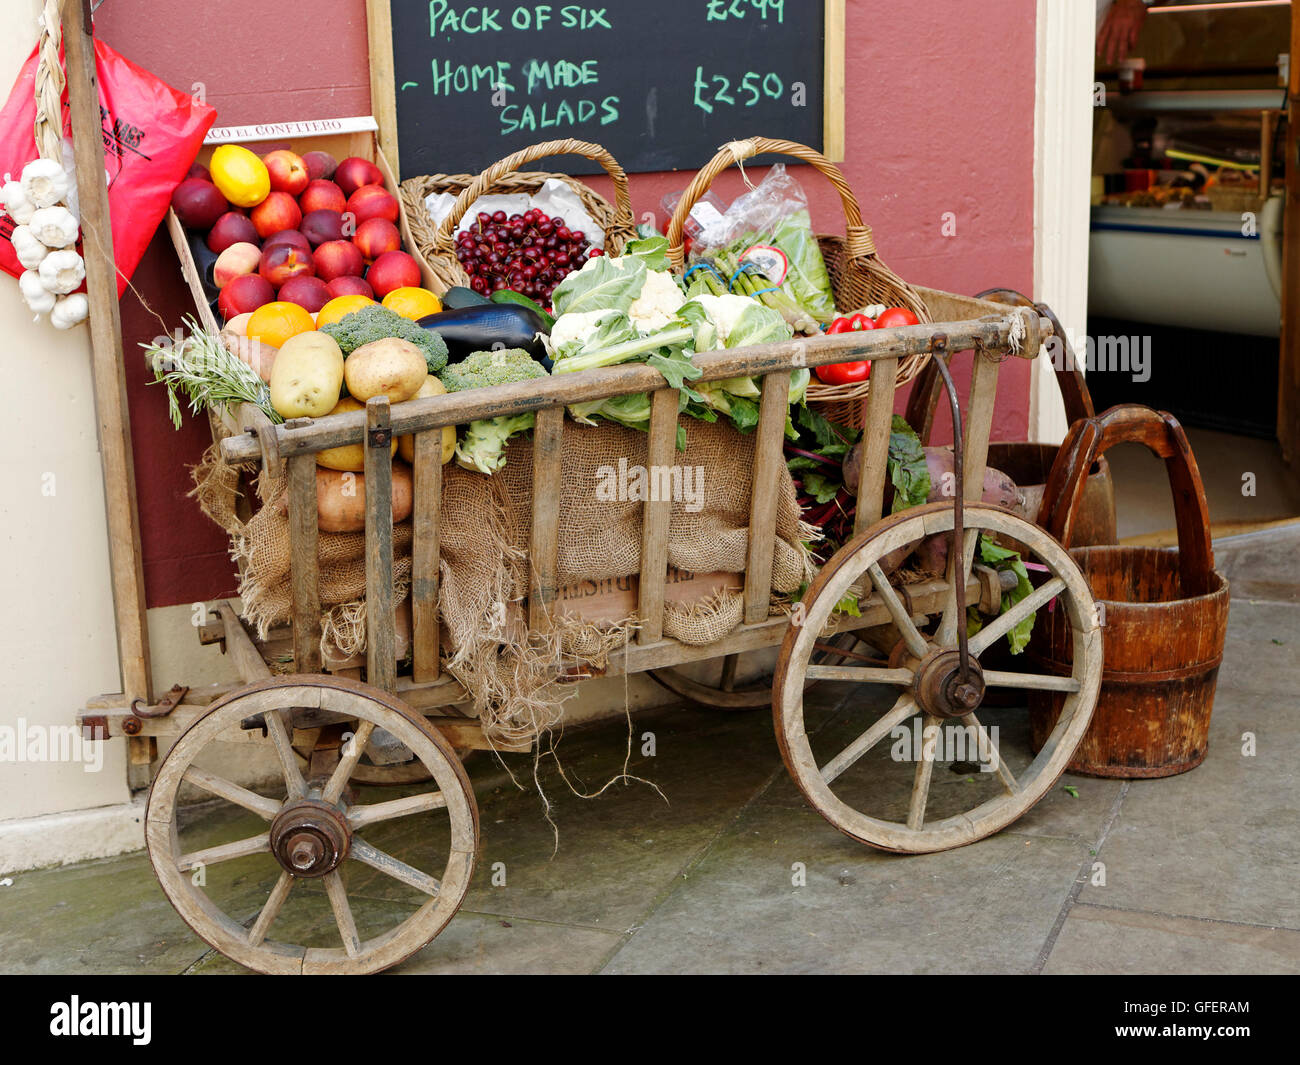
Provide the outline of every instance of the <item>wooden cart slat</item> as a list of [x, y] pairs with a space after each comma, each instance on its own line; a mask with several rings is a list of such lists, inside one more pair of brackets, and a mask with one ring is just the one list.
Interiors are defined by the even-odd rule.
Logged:
[[789, 402], [790, 370], [768, 373], [762, 379], [760, 408], [756, 436], [749, 527], [749, 537], [744, 596], [744, 622], [753, 625], [767, 617], [771, 598], [771, 578], [775, 543], [777, 510], [781, 485], [780, 471], [784, 464], [782, 447]]
[[562, 406], [537, 411], [533, 440], [533, 486], [531, 544], [532, 581], [529, 602], [529, 625], [533, 632], [549, 632], [552, 622], [552, 612], [558, 593], [558, 566], [559, 506], [562, 482], [562, 435], [564, 411]]
[[393, 495], [390, 406], [386, 395], [370, 398], [366, 403], [367, 435], [364, 448], [365, 496], [367, 679], [370, 684], [391, 692], [396, 678], [396, 649], [393, 621], [394, 600], [393, 585]]
[[894, 396], [899, 363], [897, 359], [886, 359], [873, 362], [871, 375], [872, 387], [868, 396], [858, 490], [856, 496], [854, 532], [859, 533], [882, 518], [884, 487], [886, 482]]
[[295, 670], [304, 673], [319, 672], [321, 664], [320, 640], [321, 632], [321, 607], [319, 585], [319, 531], [315, 455], [297, 455], [288, 460], [288, 518], [290, 535], [292, 624]]
[[439, 675], [439, 632], [438, 609], [439, 579], [439, 536], [442, 488], [442, 430], [427, 430], [416, 435], [414, 442], [414, 498], [411, 595], [412, 602], [413, 678], [418, 681], [429, 682], [437, 680]]
[[680, 393], [673, 389], [662, 389], [652, 394], [647, 459], [651, 484], [661, 484], [660, 499], [649, 498], [644, 502], [640, 574], [638, 590], [638, 615], [641, 625], [637, 639], [642, 644], [654, 643], [662, 638], [666, 580], [668, 534], [672, 508], [671, 494], [663, 493], [660, 471], [670, 471], [674, 462], [680, 400]]

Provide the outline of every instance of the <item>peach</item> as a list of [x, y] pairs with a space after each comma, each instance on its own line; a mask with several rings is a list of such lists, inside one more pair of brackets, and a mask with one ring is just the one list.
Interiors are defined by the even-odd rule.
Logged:
[[305, 275], [314, 276], [315, 270], [313, 255], [289, 244], [277, 244], [264, 251], [259, 268], [259, 275], [278, 288], [294, 277]]
[[319, 179], [311, 181], [299, 198], [299, 205], [304, 214], [317, 210], [333, 210], [341, 213], [346, 207], [347, 198], [342, 189], [332, 181]]
[[183, 226], [193, 229], [209, 230], [229, 208], [228, 202], [212, 182], [199, 177], [185, 179], [177, 185], [172, 194], [171, 204]]
[[338, 164], [332, 155], [324, 151], [317, 150], [305, 153], [302, 158], [308, 172], [310, 180], [331, 179], [336, 171]]
[[235, 211], [227, 211], [216, 220], [206, 239], [207, 248], [218, 255], [235, 243], [245, 242], [257, 244], [259, 237], [258, 231], [252, 221], [246, 216]]
[[274, 300], [275, 294], [273, 287], [269, 281], [257, 274], [247, 274], [233, 279], [222, 289], [218, 299], [218, 308], [225, 319], [229, 320], [241, 314], [251, 312]]
[[324, 209], [309, 212], [301, 219], [301, 233], [315, 246], [331, 241], [343, 239], [343, 215], [331, 210]]
[[399, 202], [393, 195], [381, 186], [375, 185], [366, 185], [359, 188], [348, 198], [346, 210], [354, 214], [358, 224], [377, 217], [396, 223], [399, 216]]
[[302, 157], [286, 149], [279, 149], [264, 156], [262, 160], [268, 170], [271, 191], [281, 191], [296, 197], [304, 191], [310, 180], [309, 172]]
[[377, 166], [366, 160], [356, 156], [346, 158], [339, 163], [333, 178], [345, 195], [349, 196], [358, 188], [368, 185], [383, 185], [383, 175]]
[[287, 229], [274, 234], [264, 241], [262, 247], [264, 252], [272, 246], [278, 244], [289, 244], [298, 248], [304, 252], [311, 252], [311, 244], [299, 230], [293, 229]]
[[327, 282], [343, 276], [361, 276], [365, 269], [365, 263], [361, 251], [350, 241], [339, 239], [320, 244], [313, 253], [317, 276]]
[[276, 298], [283, 301], [297, 304], [309, 312], [316, 313], [332, 298], [325, 282], [314, 276], [298, 275], [285, 282], [280, 288]]
[[271, 191], [263, 201], [252, 209], [250, 217], [256, 228], [259, 235], [264, 238], [284, 230], [296, 229], [302, 221], [302, 213], [294, 197], [284, 191]]
[[248, 242], [239, 242], [222, 251], [216, 260], [213, 270], [214, 283], [219, 290], [238, 277], [256, 273], [260, 264], [262, 252], [256, 245]]
[[357, 228], [353, 241], [360, 250], [367, 263], [373, 262], [383, 254], [401, 249], [401, 238], [396, 226], [386, 219], [374, 218], [362, 223]]
[[367, 273], [366, 278], [378, 297], [382, 298], [396, 289], [404, 287], [419, 287], [422, 279], [418, 264], [413, 257], [403, 251], [388, 251], [377, 258]]
[[346, 275], [337, 277], [329, 282], [326, 286], [331, 298], [347, 295], [362, 295], [373, 299], [375, 294], [373, 289], [363, 277]]

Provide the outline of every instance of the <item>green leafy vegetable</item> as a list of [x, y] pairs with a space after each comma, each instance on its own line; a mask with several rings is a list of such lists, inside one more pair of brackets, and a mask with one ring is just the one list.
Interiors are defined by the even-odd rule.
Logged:
[[[981, 561], [1000, 572], [1010, 570], [1017, 575], [1017, 583], [1015, 587], [1003, 593], [999, 613], [1005, 613], [1034, 591], [1027, 569], [1017, 552], [1000, 546], [983, 533], [979, 540], [979, 552]], [[1019, 655], [1029, 643], [1037, 613], [1032, 613], [1008, 631], [1007, 638], [1012, 654]], [[968, 606], [967, 619], [967, 635], [974, 635], [984, 624], [977, 608]]]
[[[440, 376], [449, 393], [519, 382], [548, 376], [545, 369], [524, 349], [503, 349], [499, 350], [475, 352], [459, 363], [445, 368]], [[455, 450], [459, 465], [491, 475], [505, 465], [505, 446], [513, 434], [531, 429], [535, 423], [534, 411], [470, 422], [464, 437]]]
[[931, 482], [923, 446], [917, 434], [900, 415], [894, 415], [892, 419], [888, 460], [888, 468], [891, 482], [895, 489], [891, 512], [895, 513], [925, 503], [931, 490]]
[[834, 298], [829, 276], [816, 234], [813, 230], [808, 210], [803, 208], [785, 216], [776, 223], [772, 241], [789, 259], [789, 269], [781, 285], [795, 301], [820, 321], [829, 323], [836, 316]]

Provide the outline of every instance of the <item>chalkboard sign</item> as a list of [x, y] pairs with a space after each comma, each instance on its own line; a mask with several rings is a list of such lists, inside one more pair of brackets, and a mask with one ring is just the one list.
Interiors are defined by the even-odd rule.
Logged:
[[[843, 126], [843, 0], [607, 0], [603, 3], [468, 3], [461, 0], [371, 0], [372, 57], [391, 40], [392, 73], [381, 63], [371, 72], [382, 139], [394, 140], [401, 178], [434, 173], [476, 172], [514, 151], [539, 142], [569, 137], [603, 144], [630, 173], [700, 167], [727, 141], [756, 135], [788, 139], [837, 155]], [[593, 173], [599, 165], [569, 156], [557, 165], [569, 173]]]

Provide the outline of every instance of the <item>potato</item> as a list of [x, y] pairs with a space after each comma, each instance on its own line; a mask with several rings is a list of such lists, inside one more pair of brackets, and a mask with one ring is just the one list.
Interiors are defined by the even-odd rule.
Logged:
[[386, 395], [391, 403], [402, 402], [415, 396], [428, 375], [428, 367], [421, 349], [411, 342], [395, 338], [386, 338], [357, 347], [346, 359], [345, 377], [349, 394], [363, 402], [378, 395]]
[[[363, 473], [331, 470], [317, 467], [316, 479], [319, 529], [324, 532], [341, 533], [364, 531], [365, 526], [365, 477]], [[411, 468], [396, 460], [393, 464], [393, 519], [395, 523], [409, 518], [413, 508], [413, 476]]]
[[[269, 384], [271, 377], [278, 349], [255, 338], [248, 338], [245, 333], [231, 331], [229, 324], [220, 334], [219, 338], [225, 348], [254, 370], [262, 381]], [[244, 314], [245, 318], [252, 316]]]
[[290, 338], [280, 347], [271, 370], [270, 395], [272, 406], [285, 420], [300, 417], [321, 417], [331, 412], [339, 401], [344, 375], [344, 364], [341, 350], [333, 338], [322, 332], [313, 331], [298, 334]]
[[[324, 449], [316, 454], [317, 465], [332, 470], [359, 472], [364, 470], [364, 458], [365, 450], [362, 443]], [[365, 405], [351, 397], [343, 397], [329, 414], [337, 414], [365, 409]], [[399, 445], [394, 439], [389, 455], [395, 454]]]
[[[447, 426], [442, 429], [441, 445], [442, 443], [441, 462], [445, 465], [454, 455], [456, 441], [456, 430], [454, 426]], [[428, 374], [424, 382], [413, 398], [418, 398], [446, 394], [446, 390], [441, 381], [434, 375]], [[414, 463], [415, 435], [406, 435], [398, 438], [397, 445], [402, 459], [409, 463]]]

